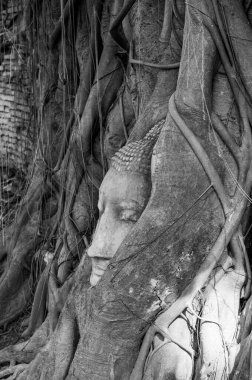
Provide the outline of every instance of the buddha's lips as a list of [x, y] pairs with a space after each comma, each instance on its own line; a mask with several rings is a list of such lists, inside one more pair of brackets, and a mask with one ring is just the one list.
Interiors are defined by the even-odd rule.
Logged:
[[93, 260], [92, 263], [92, 270], [90, 278], [90, 282], [92, 286], [95, 286], [100, 280], [106, 270], [109, 263], [109, 260], [102, 260], [101, 258], [101, 261]]
[[92, 260], [92, 271], [97, 272], [97, 273], [101, 272], [103, 273], [107, 268], [109, 264], [109, 261], [111, 260], [104, 259], [96, 260], [98, 259], [94, 260], [96, 259]]
[[104, 268], [94, 267], [92, 269], [92, 274], [96, 275], [97, 276], [102, 276], [104, 273], [106, 269], [107, 268], [102, 269]]
[[92, 270], [90, 278], [90, 284], [93, 286], [97, 285], [102, 277], [105, 271], [106, 270], [101, 270], [98, 272], [97, 272], [92, 269]]

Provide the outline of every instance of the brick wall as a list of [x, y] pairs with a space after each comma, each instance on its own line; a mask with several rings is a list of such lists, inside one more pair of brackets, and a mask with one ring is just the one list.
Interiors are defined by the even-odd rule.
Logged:
[[30, 159], [31, 159], [33, 134], [31, 123], [31, 98], [32, 88], [29, 77], [29, 73], [28, 58], [24, 51], [26, 47], [18, 41], [18, 29], [21, 22], [22, 12], [22, 2], [11, 0], [2, 2], [0, 25], [1, 44], [4, 48], [0, 56], [0, 162], [3, 166], [7, 166], [21, 170], [25, 172]]
[[32, 88], [30, 68], [29, 69], [28, 43], [21, 37], [19, 32], [22, 24], [23, 11], [22, 7], [23, 1], [17, 0], [0, 0], [0, 229], [5, 225], [11, 223], [15, 209], [13, 207], [21, 198], [22, 190], [24, 187], [28, 165], [32, 162], [32, 157], [34, 130], [34, 123], [31, 122]]

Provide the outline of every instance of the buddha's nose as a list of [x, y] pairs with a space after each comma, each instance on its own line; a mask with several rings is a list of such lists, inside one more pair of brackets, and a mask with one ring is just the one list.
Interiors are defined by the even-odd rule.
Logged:
[[93, 257], [106, 257], [108, 253], [108, 237], [104, 236], [104, 235], [101, 230], [100, 232], [99, 230], [95, 232], [93, 240], [90, 246], [87, 251], [88, 256], [92, 258]]
[[92, 258], [93, 257], [111, 258], [114, 255], [110, 252], [113, 245], [113, 241], [115, 237], [115, 230], [113, 220], [109, 212], [105, 211], [99, 220], [95, 230], [91, 244], [87, 251], [88, 256]]
[[97, 251], [94, 247], [94, 244], [92, 243], [87, 250], [87, 255], [90, 257], [96, 257], [97, 255]]

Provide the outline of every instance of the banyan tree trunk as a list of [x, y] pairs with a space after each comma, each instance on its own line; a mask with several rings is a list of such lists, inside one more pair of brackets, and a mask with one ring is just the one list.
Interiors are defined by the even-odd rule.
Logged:
[[[136, 118], [136, 122], [127, 142], [142, 139], [153, 125], [165, 118], [165, 122], [153, 153], [151, 174], [152, 190], [148, 205], [130, 233], [122, 243], [99, 284], [90, 288], [89, 280], [90, 268], [86, 256], [82, 259], [74, 278], [74, 284], [63, 309], [56, 328], [50, 336], [47, 344], [30, 365], [18, 379], [23, 380], [50, 378], [57, 380], [73, 378], [87, 380], [112, 379], [116, 380], [141, 379], [143, 374], [143, 352], [150, 342], [146, 339], [158, 315], [167, 312], [167, 326], [189, 306], [197, 292], [201, 290], [215, 266], [225, 261], [231, 250], [234, 256], [241, 231], [241, 221], [247, 202], [237, 185], [249, 193], [251, 186], [250, 144], [251, 140], [250, 130], [246, 129], [246, 121], [251, 118], [244, 105], [251, 94], [250, 36], [251, 28], [247, 21], [241, 2], [221, 0], [220, 4], [226, 9], [226, 21], [232, 42], [232, 51], [221, 45], [220, 31], [216, 31], [216, 10], [212, 2], [191, 0], [186, 2], [182, 52], [180, 48], [181, 30], [175, 35], [172, 31], [170, 45], [162, 48], [163, 64], [180, 64], [179, 70], [174, 65], [170, 71], [159, 71], [154, 86], [149, 85], [150, 73], [139, 70], [143, 80], [140, 84], [140, 103], [125, 116], [129, 123]], [[96, 156], [93, 150], [92, 138], [97, 139], [101, 147], [103, 140], [103, 114], [120, 112], [116, 97], [118, 90], [122, 88], [126, 65], [121, 46], [108, 34], [101, 57], [96, 53], [97, 74], [83, 108], [80, 123], [74, 123], [73, 136], [63, 140], [62, 163], [69, 159], [67, 184], [69, 193], [74, 193], [81, 204], [75, 192], [77, 180], [74, 176], [74, 164], [78, 166], [79, 177], [89, 175], [93, 168], [106, 169], [101, 164], [104, 159], [102, 151]], [[133, 67], [139, 57], [131, 57], [133, 51], [129, 49], [129, 62]], [[238, 66], [242, 77], [235, 77], [231, 65]], [[115, 1], [113, 11], [118, 14], [123, 3]], [[72, 216], [71, 203], [68, 198], [67, 215]], [[221, 121], [226, 122], [228, 133], [223, 132]], [[234, 304], [238, 310], [240, 287]], [[93, 65], [85, 74], [94, 76]], [[241, 360], [235, 367], [239, 369], [244, 358], [240, 354]], [[69, 156], [64, 154], [70, 140]], [[250, 336], [241, 346], [249, 346]], [[81, 189], [87, 190], [88, 186], [85, 182]], [[202, 341], [204, 354], [208, 351]], [[111, 72], [106, 71], [107, 64], [111, 67]], [[137, 29], [133, 30], [133, 43]], [[72, 244], [74, 235], [68, 239]], [[241, 264], [243, 277], [246, 277]], [[162, 327], [166, 328], [164, 319]]]

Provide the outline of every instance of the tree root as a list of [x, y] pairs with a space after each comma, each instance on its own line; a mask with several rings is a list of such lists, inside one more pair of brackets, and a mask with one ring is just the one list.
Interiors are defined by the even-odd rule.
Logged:
[[244, 299], [248, 299], [251, 293], [251, 270], [249, 261], [246, 248], [244, 242], [243, 236], [241, 230], [241, 226], [238, 231], [234, 235], [231, 240], [230, 244], [231, 250], [234, 256], [235, 262], [235, 269], [239, 271], [243, 267], [243, 263], [245, 263], [245, 275], [247, 280], [246, 285], [244, 288], [244, 292], [243, 297]]
[[251, 335], [252, 329], [252, 295], [251, 295], [242, 311], [240, 319], [240, 329], [239, 340], [237, 341], [241, 342], [249, 336], [250, 333]]
[[[108, 33], [101, 56], [99, 61], [99, 65], [97, 69], [97, 79], [102, 76], [103, 79], [97, 82], [90, 90], [88, 98], [79, 126], [78, 135], [77, 132], [73, 140], [73, 145], [75, 141], [77, 145], [76, 150], [79, 155], [78, 160], [88, 167], [87, 163], [92, 157], [92, 141], [97, 135], [100, 130], [101, 135], [103, 132], [101, 126], [101, 110], [105, 113], [109, 110], [117, 95], [118, 89], [120, 88], [123, 78], [123, 68], [118, 69], [118, 58], [119, 48], [112, 38], [109, 32]], [[118, 0], [114, 5], [113, 15], [118, 14], [120, 9], [121, 1]], [[104, 75], [109, 72], [111, 72], [110, 76]], [[111, 18], [111, 24], [112, 22], [112, 16]]]
[[24, 342], [11, 346], [7, 347], [0, 351], [0, 364], [6, 366], [8, 362], [11, 368], [16, 364], [27, 365], [24, 369], [29, 368], [29, 364], [37, 357], [39, 352], [44, 350], [46, 346], [49, 337], [48, 318], [43, 324], [33, 335], [30, 339]]
[[228, 41], [226, 30], [224, 28], [222, 17], [220, 13], [218, 4], [217, 0], [212, 0], [212, 3], [215, 15], [220, 32], [222, 38], [228, 55], [228, 58], [232, 65], [234, 65], [234, 54], [231, 49], [230, 45]]
[[[10, 346], [0, 351], [0, 364], [10, 363], [11, 366], [13, 362], [18, 363], [23, 363], [28, 364], [33, 360], [37, 353], [36, 351], [31, 351], [19, 349], [14, 345], [15, 346]], [[22, 344], [22, 347], [24, 347], [24, 344]]]
[[[160, 315], [146, 333], [138, 358], [130, 378], [130, 380], [138, 380], [142, 378], [145, 361], [151, 344], [156, 333], [160, 333], [165, 338], [170, 324], [188, 307], [190, 306], [196, 294], [204, 285], [215, 266], [221, 257], [224, 250], [238, 228], [247, 203], [246, 197], [241, 194], [239, 188], [236, 190], [234, 198], [232, 199], [233, 205], [231, 210], [225, 193], [223, 185], [215, 169], [212, 165], [206, 153], [199, 143], [197, 139], [189, 129], [177, 112], [174, 100], [174, 93], [169, 100], [169, 108], [170, 114], [176, 123], [180, 130], [191, 146], [201, 163], [216, 191], [221, 202], [225, 214], [227, 218], [221, 232], [209, 253], [200, 267], [192, 282], [188, 285], [179, 298], [165, 311]], [[245, 172], [247, 175], [244, 184], [244, 191], [249, 194], [252, 183], [251, 173], [252, 169], [249, 157], [250, 152], [245, 148], [242, 150], [244, 163], [242, 167], [244, 172], [240, 175], [243, 180]], [[250, 130], [246, 129], [246, 141], [243, 140], [246, 148], [249, 143], [251, 147], [251, 135]], [[247, 164], [249, 162], [249, 169], [250, 173], [247, 173]]]
[[156, 68], [162, 70], [169, 70], [177, 68], [179, 68], [180, 64], [178, 61], [178, 63], [166, 64], [157, 64], [149, 62], [147, 62], [140, 60], [136, 60], [132, 58], [130, 58], [129, 61], [129, 63], [134, 64], [141, 65], [149, 67]]
[[227, 147], [235, 160], [237, 165], [238, 165], [238, 169], [240, 169], [241, 159], [241, 155], [240, 150], [233, 138], [225, 127], [224, 125], [216, 113], [212, 112], [211, 115], [211, 120], [214, 128], [217, 132], [218, 134], [221, 138], [223, 142]]
[[173, 9], [172, 4], [173, 6], [173, 0], [166, 0], [165, 3], [164, 16], [162, 30], [159, 39], [160, 42], [164, 43], [168, 43], [170, 42], [172, 27], [172, 21]]
[[48, 290], [48, 279], [50, 267], [51, 263], [50, 265], [49, 263], [42, 273], [37, 286], [36, 289], [32, 306], [32, 309], [29, 321], [29, 324], [27, 328], [22, 334], [21, 336], [24, 338], [28, 337], [33, 334], [33, 333], [43, 322], [45, 318], [46, 308], [46, 302]]
[[50, 330], [52, 331], [54, 330], [58, 320], [58, 317], [63, 307], [66, 300], [68, 294], [73, 284], [74, 276], [71, 277], [65, 281], [63, 285], [59, 288], [57, 281], [57, 270], [58, 268], [56, 260], [53, 263], [49, 262], [41, 275], [40, 279], [37, 286], [33, 302], [31, 314], [28, 327], [23, 333], [22, 336], [24, 338], [28, 337], [33, 334], [35, 330], [39, 328], [45, 320], [46, 310], [48, 308], [50, 316], [49, 318]]
[[[76, 160], [76, 157], [73, 157], [72, 160], [73, 165], [75, 168], [75, 173], [74, 189], [70, 197], [66, 210], [65, 229], [70, 236], [72, 236], [75, 241], [75, 247], [70, 249], [68, 247], [66, 234], [65, 237], [64, 244], [65, 250], [69, 252], [68, 256], [73, 255], [71, 256], [75, 258], [79, 256], [79, 260], [84, 251], [86, 247], [79, 230], [76, 224], [72, 215], [74, 206], [76, 199], [78, 193], [82, 182], [84, 173], [82, 165]], [[66, 273], [66, 277], [60, 278], [60, 279], [63, 284], [65, 280], [69, 273]], [[87, 230], [86, 226], [82, 228]]]
[[102, 43], [100, 35], [100, 21], [102, 14], [104, 0], [97, 0], [94, 4], [92, 8], [92, 12], [90, 26], [91, 26], [90, 47], [90, 51], [81, 83], [80, 83], [76, 97], [74, 110], [67, 124], [64, 140], [62, 143], [57, 163], [52, 171], [56, 172], [60, 170], [63, 159], [68, 147], [70, 139], [71, 131], [74, 124], [79, 121], [82, 116], [92, 85], [94, 78], [96, 70], [96, 62], [99, 60], [102, 48]]
[[70, 16], [71, 11], [73, 11], [74, 7], [79, 5], [79, 2], [75, 0], [68, 0], [68, 1], [64, 8], [63, 14], [59, 21], [57, 23], [49, 39], [49, 46], [51, 50], [55, 48], [58, 42], [60, 41], [62, 29], [62, 24], [67, 22]]
[[57, 264], [55, 261], [52, 266], [51, 271], [49, 278], [49, 284], [48, 288], [49, 294], [48, 307], [49, 321], [50, 331], [53, 332], [57, 324], [59, 316], [61, 312], [74, 282], [75, 277], [73, 276], [67, 279], [61, 287], [58, 286], [57, 279]]
[[33, 192], [31, 191], [27, 201], [24, 201], [21, 206], [21, 210], [17, 218], [17, 225], [11, 240], [8, 248], [9, 258], [9, 263], [1, 278], [0, 287], [1, 302], [0, 315], [0, 323], [5, 324], [16, 318], [23, 310], [28, 301], [31, 294], [30, 276], [31, 268], [32, 258], [36, 249], [41, 243], [47, 232], [43, 225], [41, 227], [41, 214], [42, 200], [47, 198], [54, 190], [51, 186], [44, 182], [40, 181], [40, 185]]
[[[225, 51], [230, 51], [230, 47], [226, 39], [225, 39], [223, 44], [221, 36], [218, 29], [215, 24], [211, 18], [205, 17], [203, 23], [209, 32], [212, 38], [215, 43], [220, 55], [222, 63], [228, 78], [232, 91], [234, 95], [237, 106], [240, 112], [240, 104], [241, 94], [246, 100], [249, 106], [251, 107], [251, 102], [250, 97], [239, 76], [236, 70], [236, 67], [232, 65], [232, 62], [230, 62], [228, 55]], [[225, 41], [228, 45], [226, 47]], [[245, 116], [242, 113], [241, 116]]]
[[173, 322], [169, 328], [170, 340], [166, 339], [164, 341], [160, 341], [159, 337], [156, 337], [147, 359], [144, 371], [143, 380], [148, 380], [172, 378], [181, 379], [187, 379], [191, 378], [195, 353], [191, 346], [192, 344], [191, 328], [194, 328], [196, 318], [186, 314], [181, 316], [180, 316]]
[[122, 22], [136, 1], [137, 0], [126, 0], [124, 3], [123, 8], [122, 8], [113, 22], [110, 27], [110, 33], [115, 42], [125, 51], [128, 51], [129, 49], [128, 41], [127, 41], [123, 32], [123, 29], [119, 30], [120, 26], [121, 26]]
[[141, 60], [137, 60], [133, 58], [133, 43], [130, 44], [129, 55], [129, 63], [139, 65], [155, 68], [162, 70], [170, 70], [175, 69], [180, 67], [180, 62], [173, 63], [167, 64], [158, 64]]
[[183, 19], [179, 13], [177, 8], [177, 4], [176, 0], [173, 0], [172, 4], [173, 10], [174, 15], [179, 24], [182, 29], [184, 25], [184, 21]]
[[122, 91], [119, 97], [119, 100], [120, 114], [122, 122], [123, 130], [125, 138], [126, 143], [128, 139], [127, 126], [126, 128], [125, 117], [124, 111], [123, 98], [123, 93]]
[[239, 267], [233, 268], [227, 271], [221, 279], [216, 283], [210, 283], [204, 293], [205, 300], [201, 314], [198, 318], [200, 323], [200, 332], [201, 354], [197, 364], [197, 369], [200, 374], [200, 378], [208, 378], [214, 372], [217, 379], [228, 378], [229, 375], [233, 368], [238, 345], [236, 332], [240, 305], [241, 292], [245, 279], [245, 272], [243, 262], [240, 262]]
[[240, 349], [236, 359], [236, 362], [231, 376], [231, 380], [236, 380], [251, 379], [252, 377], [252, 365], [251, 361], [252, 345], [252, 335], [250, 332], [250, 335], [242, 341], [240, 345]]
[[10, 367], [1, 371], [0, 372], [0, 379], [16, 380], [21, 373], [28, 367], [28, 364], [21, 364], [17, 365], [11, 366]]

